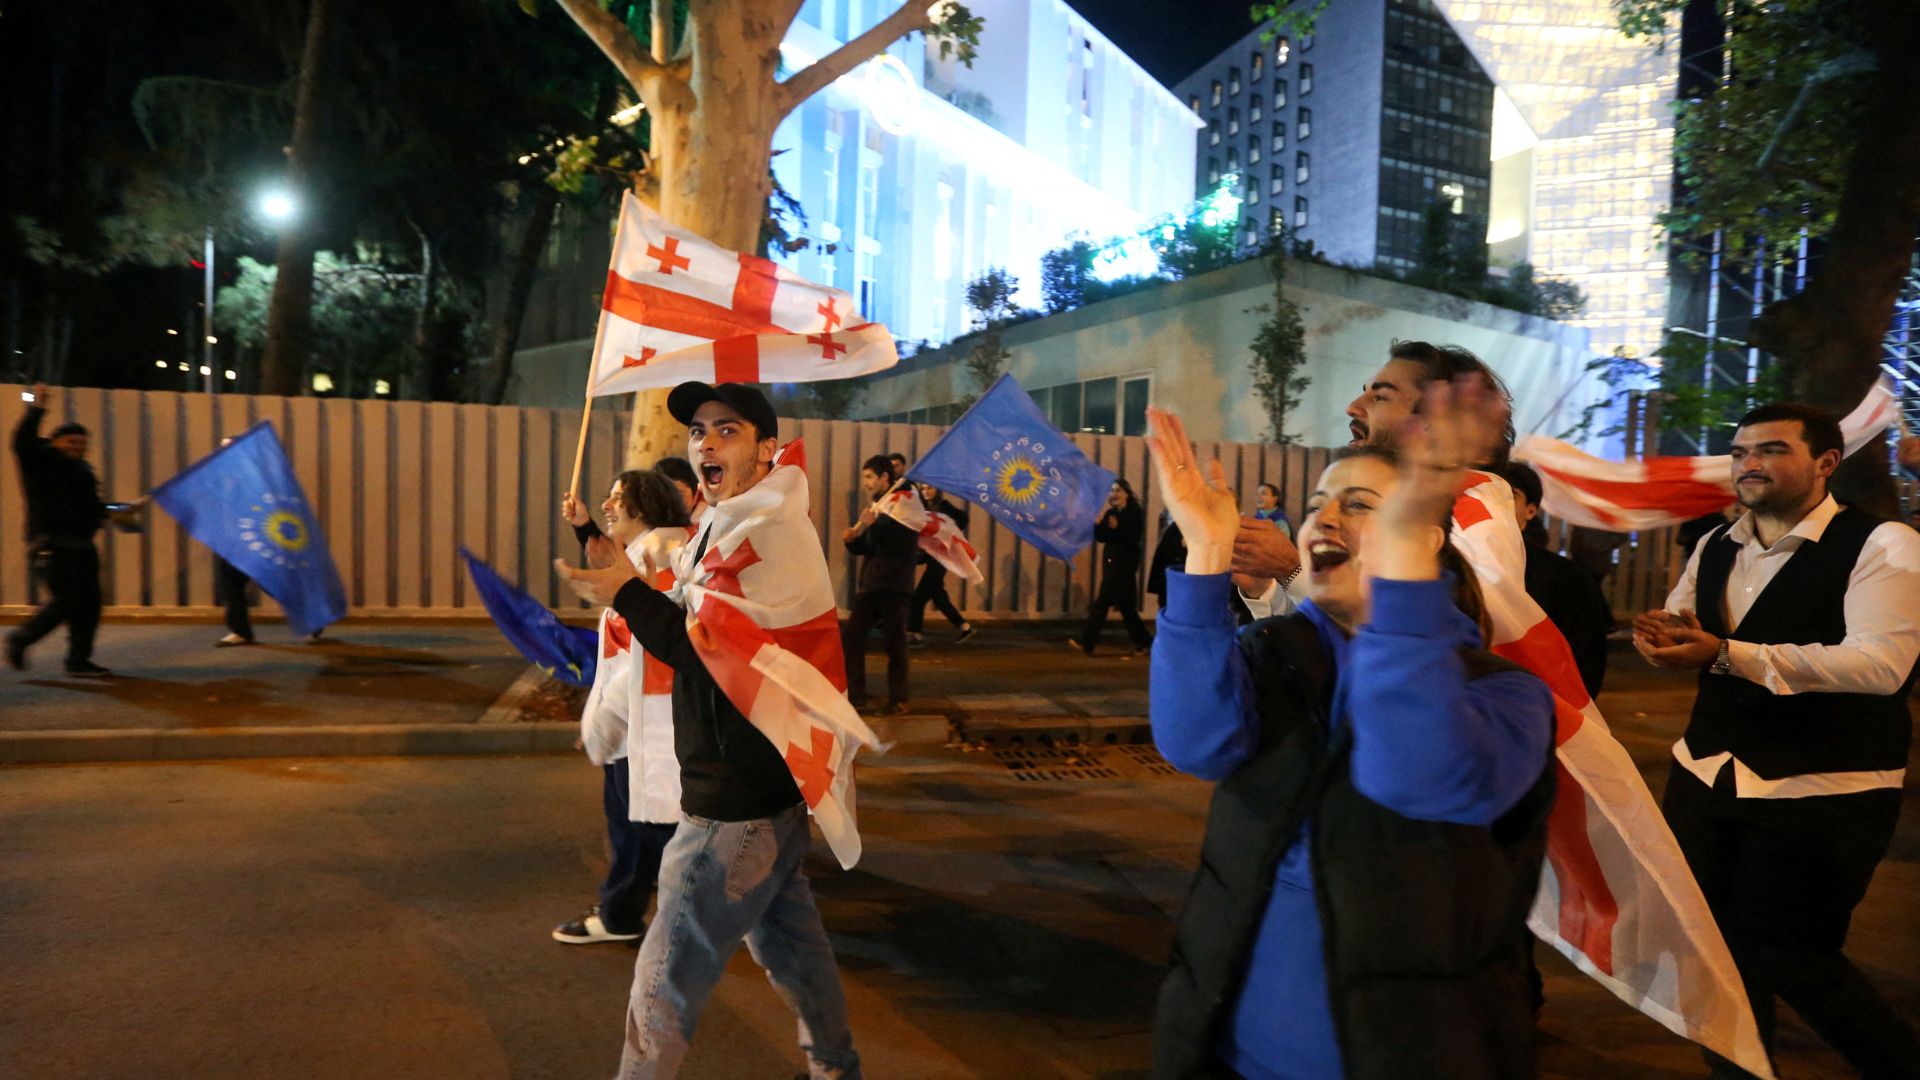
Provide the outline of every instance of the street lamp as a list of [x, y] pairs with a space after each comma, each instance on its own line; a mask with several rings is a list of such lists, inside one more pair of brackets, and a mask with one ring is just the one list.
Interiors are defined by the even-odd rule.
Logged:
[[[213, 227], [210, 223], [206, 228], [204, 248], [204, 285], [202, 334], [204, 359], [198, 370], [205, 378], [205, 391], [211, 395], [215, 392], [214, 346], [219, 342], [214, 332], [215, 274], [216, 247]], [[276, 225], [288, 222], [297, 214], [298, 206], [292, 195], [282, 188], [272, 188], [261, 193], [256, 201], [256, 210], [261, 217]], [[235, 377], [229, 373], [225, 376], [231, 382]]]
[[262, 193], [257, 202], [257, 209], [261, 216], [277, 224], [285, 223], [293, 218], [297, 212], [297, 204], [291, 195], [282, 189], [272, 189]]

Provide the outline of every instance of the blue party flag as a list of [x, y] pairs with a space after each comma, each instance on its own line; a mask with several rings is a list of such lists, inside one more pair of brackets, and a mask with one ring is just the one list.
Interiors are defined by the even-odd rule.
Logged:
[[177, 520], [188, 533], [253, 580], [284, 609], [289, 626], [304, 637], [345, 616], [345, 591], [323, 534], [270, 422], [262, 422], [153, 490], [150, 497]]
[[909, 469], [908, 478], [959, 496], [980, 506], [1042, 552], [1060, 559], [1070, 559], [1091, 544], [1095, 522], [1105, 507], [1115, 474], [1089, 460], [1067, 437], [1050, 425], [1034, 402], [1011, 376], [1004, 375]]
[[594, 630], [566, 625], [546, 606], [510, 584], [463, 546], [460, 550], [484, 606], [508, 641], [542, 672], [577, 686], [590, 686], [594, 682], [598, 636]]

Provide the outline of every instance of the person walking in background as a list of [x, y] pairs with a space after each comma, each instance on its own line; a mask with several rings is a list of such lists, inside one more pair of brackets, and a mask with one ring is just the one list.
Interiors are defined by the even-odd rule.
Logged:
[[859, 572], [858, 589], [842, 632], [849, 700], [859, 709], [867, 706], [865, 643], [870, 630], [880, 628], [887, 657], [888, 698], [881, 715], [904, 714], [908, 695], [907, 617], [914, 586], [913, 570], [919, 550], [919, 536], [885, 512], [882, 503], [894, 486], [893, 465], [885, 455], [874, 455], [863, 464], [860, 478], [861, 490], [871, 500], [852, 526], [843, 532], [843, 542], [850, 553], [863, 556]]
[[1155, 596], [1160, 607], [1164, 609], [1167, 599], [1167, 571], [1184, 565], [1187, 551], [1183, 536], [1178, 525], [1174, 521], [1169, 510], [1163, 509], [1160, 516], [1159, 528], [1154, 550], [1149, 567], [1147, 581], [1147, 592]]
[[6, 636], [6, 660], [15, 671], [27, 667], [27, 649], [65, 622], [69, 644], [64, 669], [72, 676], [103, 676], [111, 673], [91, 660], [102, 607], [99, 557], [93, 537], [110, 515], [99, 495], [97, 477], [87, 459], [91, 440], [87, 428], [75, 422], [62, 423], [43, 439], [39, 432], [52, 397], [47, 388], [40, 384], [27, 396], [28, 406], [13, 435], [13, 446], [27, 503], [26, 538], [33, 571], [51, 595], [36, 613]]
[[1104, 544], [1097, 592], [1093, 600], [1081, 635], [1068, 643], [1091, 656], [1095, 651], [1109, 611], [1118, 608], [1132, 643], [1134, 656], [1143, 654], [1151, 644], [1151, 637], [1139, 615], [1138, 577], [1144, 552], [1145, 516], [1127, 479], [1116, 479], [1110, 490], [1108, 505], [1094, 528], [1094, 541]]
[[1291, 540], [1293, 533], [1292, 526], [1280, 504], [1281, 498], [1279, 489], [1271, 483], [1262, 482], [1256, 486], [1254, 518], [1274, 524], [1278, 528]]
[[1596, 698], [1602, 689], [1607, 663], [1607, 640], [1615, 625], [1611, 604], [1594, 579], [1571, 560], [1550, 549], [1539, 515], [1543, 490], [1539, 475], [1525, 463], [1510, 462], [1502, 472], [1513, 492], [1513, 508], [1526, 546], [1525, 589], [1567, 640], [1588, 695]]
[[[595, 904], [577, 918], [554, 928], [551, 937], [565, 944], [638, 940], [643, 935], [647, 907], [656, 887], [663, 853], [681, 818], [679, 764], [674, 754], [670, 705], [660, 717], [649, 716], [641, 707], [647, 681], [665, 680], [653, 693], [671, 693], [671, 668], [633, 653], [630, 628], [609, 608], [600, 619], [600, 665], [582, 716], [582, 746], [603, 772], [602, 801], [611, 858]], [[562, 498], [561, 513], [584, 548], [602, 534], [618, 544], [648, 582], [659, 586], [663, 570], [670, 576], [672, 554], [688, 540], [690, 523], [684, 499], [666, 472], [656, 468], [621, 472], [601, 506], [604, 529], [570, 491]], [[632, 693], [634, 679], [642, 680], [642, 694]]]
[[691, 523], [697, 525], [702, 521], [709, 507], [700, 491], [698, 480], [691, 464], [684, 458], [676, 456], [664, 456], [655, 463], [654, 469], [670, 481], [681, 494]]
[[[956, 630], [955, 644], [964, 642], [974, 635], [974, 629], [957, 608], [947, 590], [947, 571], [938, 561], [922, 551], [917, 558], [922, 567], [921, 575], [910, 602], [908, 624], [908, 643], [912, 648], [925, 645], [924, 630], [925, 608], [931, 602]], [[963, 534], [971, 518], [967, 509], [947, 499], [942, 492], [930, 485], [916, 485], [928, 513], [942, 513], [952, 520]]]
[[[1736, 496], [1747, 512], [1699, 542], [1664, 606], [1634, 620], [1634, 647], [1657, 668], [1698, 671], [1698, 692], [1686, 731], [1676, 744], [1662, 809], [1741, 970], [1764, 1044], [1773, 1044], [1776, 994], [1866, 1077], [1920, 1078], [1920, 1038], [1843, 953], [1851, 917], [1889, 847], [1901, 808], [1911, 737], [1908, 699], [1920, 659], [1920, 539], [1910, 527], [1839, 506], [1827, 486], [1845, 451], [1840, 425], [1828, 414], [1796, 402], [1754, 408], [1739, 422], [1729, 453]], [[1716, 1076], [1747, 1075], [1711, 1055]]]

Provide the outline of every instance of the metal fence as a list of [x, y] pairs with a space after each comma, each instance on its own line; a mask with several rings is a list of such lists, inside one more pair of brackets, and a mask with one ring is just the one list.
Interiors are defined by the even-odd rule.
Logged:
[[[531, 594], [558, 608], [575, 608], [550, 569], [554, 557], [578, 558], [578, 547], [557, 511], [578, 432], [578, 413], [568, 410], [372, 400], [344, 400], [79, 388], [58, 390], [45, 428], [71, 418], [92, 429], [94, 461], [105, 498], [130, 501], [259, 421], [273, 421], [332, 548], [354, 616], [465, 616], [482, 612], [456, 552], [465, 545]], [[871, 455], [898, 452], [912, 459], [932, 446], [942, 427], [845, 421], [782, 420], [783, 438], [804, 438], [815, 520], [843, 606], [851, 596], [853, 562], [837, 539], [861, 506], [859, 464]], [[1045, 557], [981, 511], [968, 529], [987, 580], [975, 587], [953, 582], [956, 602], [972, 617], [1059, 618], [1085, 612], [1097, 567], [1089, 550], [1068, 563]], [[108, 613], [144, 612], [213, 613], [213, 558], [156, 507], [143, 534], [102, 533], [101, 550]], [[1273, 482], [1292, 521], [1300, 521], [1313, 481], [1333, 456], [1329, 449], [1203, 442], [1199, 455], [1220, 457], [1230, 482], [1250, 506], [1256, 483]], [[24, 501], [18, 482], [0, 482], [0, 615], [23, 615], [37, 600], [24, 543]], [[1659, 598], [1675, 565], [1667, 529], [1630, 542], [1612, 582], [1616, 612], [1638, 611]], [[592, 418], [581, 487], [590, 505], [598, 505], [620, 468], [629, 413], [604, 406]], [[1072, 441], [1141, 492], [1151, 531], [1161, 509], [1142, 438], [1077, 434]], [[17, 386], [0, 386], [0, 428], [11, 434], [24, 409]]]

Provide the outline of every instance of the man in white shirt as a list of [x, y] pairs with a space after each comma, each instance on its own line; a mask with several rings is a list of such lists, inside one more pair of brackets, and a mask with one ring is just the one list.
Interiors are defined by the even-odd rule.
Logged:
[[[1695, 550], [1663, 609], [1635, 618], [1635, 646], [1656, 667], [1699, 670], [1699, 689], [1689, 726], [1677, 744], [1663, 809], [1741, 970], [1763, 1039], [1771, 1046], [1777, 994], [1867, 1077], [1920, 1077], [1920, 1041], [1841, 952], [1850, 919], [1890, 841], [1899, 813], [1911, 725], [1906, 703], [1920, 654], [1920, 537], [1911, 528], [1838, 506], [1826, 487], [1844, 452], [1841, 431], [1834, 418], [1809, 406], [1781, 402], [1755, 409], [1742, 419], [1730, 452], [1737, 496], [1747, 513], [1710, 533]], [[1718, 1060], [1715, 1075], [1747, 1075]]]

